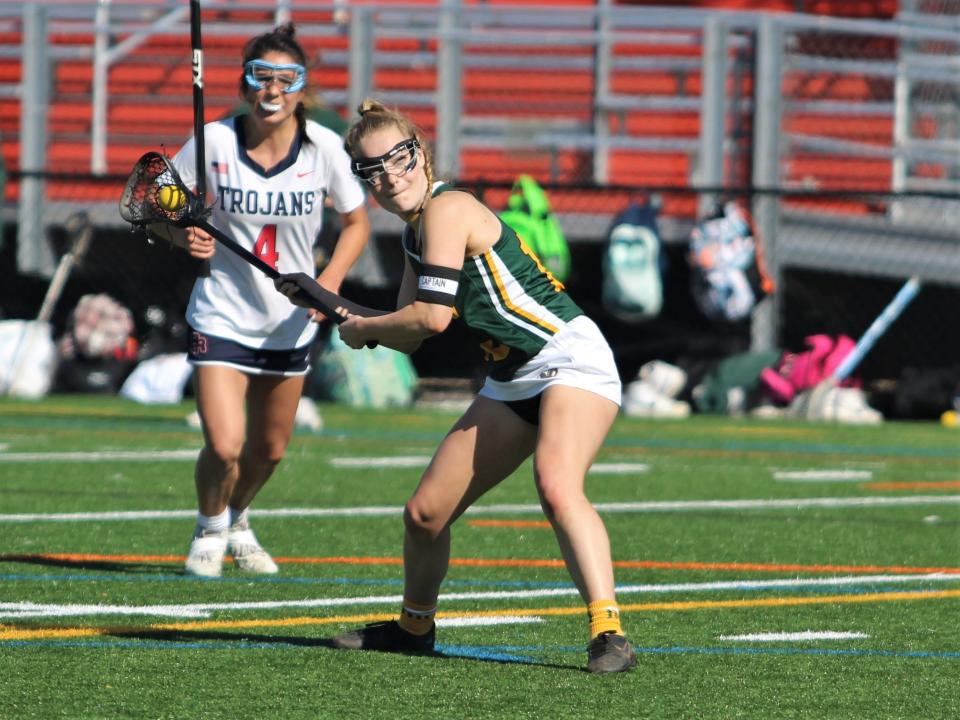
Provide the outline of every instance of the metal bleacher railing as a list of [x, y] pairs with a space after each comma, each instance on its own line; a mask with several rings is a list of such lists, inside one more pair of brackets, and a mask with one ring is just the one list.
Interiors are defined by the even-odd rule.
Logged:
[[[611, 216], [634, 196], [657, 191], [664, 199], [661, 228], [666, 242], [685, 242], [692, 218], [718, 197], [739, 196], [751, 202], [771, 270], [778, 276], [788, 265], [895, 278], [911, 275], [950, 285], [960, 284], [960, 247], [955, 230], [960, 212], [960, 26], [953, 17], [932, 21], [921, 0], [902, 2], [902, 17], [887, 22], [787, 14], [619, 5], [607, 2], [556, 5], [500, 5], [442, 0], [424, 3], [209, 0], [203, 4], [208, 120], [235, 104], [238, 52], [243, 39], [287, 18], [297, 23], [299, 37], [315, 57], [317, 86], [325, 102], [347, 116], [363, 96], [374, 95], [410, 113], [433, 138], [438, 168], [446, 175], [483, 188], [493, 204], [505, 197], [510, 180], [527, 171], [547, 185], [571, 242], [602, 241]], [[163, 144], [172, 152], [191, 131], [186, 3], [118, 0], [43, 2], [0, 2], [1, 54], [10, 61], [20, 56], [20, 77], [0, 77], [5, 158], [14, 180], [7, 196], [6, 216], [19, 210], [21, 270], [44, 266], [42, 230], [80, 203], [89, 206], [97, 224], [120, 226], [114, 202], [122, 176], [141, 152]], [[392, 232], [391, 219], [374, 213], [377, 230]], [[775, 335], [778, 308], [764, 322]]]

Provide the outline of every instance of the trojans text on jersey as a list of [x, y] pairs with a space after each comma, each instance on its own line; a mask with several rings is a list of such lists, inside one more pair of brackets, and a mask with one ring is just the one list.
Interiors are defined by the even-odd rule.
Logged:
[[312, 214], [315, 208], [322, 204], [316, 199], [323, 194], [323, 190], [291, 191], [261, 191], [219, 186], [218, 191], [218, 202], [222, 211], [242, 215], [285, 216], [299, 216]]

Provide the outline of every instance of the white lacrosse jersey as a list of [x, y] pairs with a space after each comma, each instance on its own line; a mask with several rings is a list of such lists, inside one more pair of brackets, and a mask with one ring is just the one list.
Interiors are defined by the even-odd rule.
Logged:
[[[207, 203], [213, 207], [209, 222], [282, 273], [303, 272], [315, 277], [314, 243], [322, 224], [324, 199], [329, 196], [337, 212], [350, 212], [365, 202], [364, 192], [349, 168], [350, 159], [342, 147], [342, 139], [334, 132], [309, 119], [305, 125], [309, 143], [296, 140], [287, 158], [269, 170], [258, 165], [246, 152], [243, 123], [239, 116], [207, 124], [204, 131]], [[210, 276], [197, 278], [186, 311], [186, 320], [195, 330], [257, 349], [292, 349], [311, 343], [317, 331], [317, 323], [310, 322], [306, 310], [294, 305], [274, 287], [273, 280], [220, 244], [210, 263]], [[195, 187], [195, 142], [192, 137], [172, 160], [187, 187]]]

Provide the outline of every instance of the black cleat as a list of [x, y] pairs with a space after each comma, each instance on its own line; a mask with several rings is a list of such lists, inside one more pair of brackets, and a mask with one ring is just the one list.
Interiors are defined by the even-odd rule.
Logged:
[[600, 634], [590, 642], [587, 649], [588, 655], [587, 670], [592, 673], [603, 673], [624, 672], [634, 667], [637, 663], [636, 654], [627, 638], [609, 631]]
[[401, 628], [396, 620], [369, 624], [361, 628], [337, 635], [332, 640], [333, 646], [338, 649], [361, 650], [372, 650], [388, 652], [409, 653], [433, 653], [435, 643], [435, 625], [432, 625], [430, 631], [424, 635], [420, 636], [410, 633]]

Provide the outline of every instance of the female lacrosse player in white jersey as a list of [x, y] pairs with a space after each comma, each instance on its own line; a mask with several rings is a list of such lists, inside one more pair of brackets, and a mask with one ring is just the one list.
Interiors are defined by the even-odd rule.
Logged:
[[[404, 562], [405, 578], [404, 598], [399, 620], [371, 625], [333, 638], [340, 648], [422, 652], [433, 650], [436, 604], [449, 561], [451, 524], [476, 500], [508, 476], [533, 453], [535, 483], [543, 508], [553, 528], [569, 572], [589, 610], [590, 626], [587, 668], [592, 672], [621, 672], [636, 665], [635, 651], [623, 635], [615, 595], [610, 547], [604, 524], [584, 493], [584, 477], [618, 412], [622, 389], [612, 354], [599, 330], [511, 230], [472, 195], [433, 181], [430, 156], [420, 133], [407, 117], [369, 100], [359, 108], [361, 116], [345, 135], [354, 173], [364, 180], [380, 205], [407, 222], [402, 240], [406, 263], [396, 312], [375, 317], [352, 316], [339, 327], [340, 336], [351, 347], [360, 348], [370, 341], [412, 353], [423, 339], [443, 331], [455, 318], [472, 333], [489, 366], [489, 377], [476, 399], [439, 446], [405, 510]], [[280, 281], [280, 290], [293, 296], [295, 288]]]
[[[274, 574], [278, 568], [251, 531], [246, 509], [282, 459], [290, 438], [308, 367], [308, 352], [317, 330], [306, 310], [291, 305], [262, 273], [230, 252], [215, 252], [214, 240], [200, 229], [188, 228], [179, 240], [195, 258], [209, 260], [209, 276], [197, 278], [185, 316], [191, 328], [189, 358], [195, 367], [195, 390], [205, 441], [196, 465], [195, 480], [199, 506], [198, 521], [186, 563], [187, 573], [203, 576], [219, 576], [227, 551], [242, 570]], [[324, 200], [329, 197], [343, 221], [337, 247], [317, 282], [334, 293], [368, 241], [369, 227], [362, 188], [352, 173], [340, 136], [304, 117], [306, 54], [295, 38], [292, 24], [252, 38], [244, 47], [239, 89], [251, 112], [206, 125], [204, 134], [208, 205], [212, 205], [211, 223], [279, 271], [316, 274], [312, 247], [322, 224]], [[173, 160], [187, 186], [195, 185], [195, 146], [192, 138]]]

